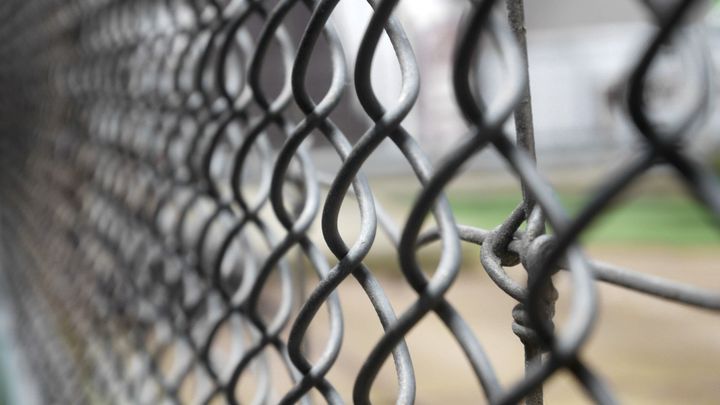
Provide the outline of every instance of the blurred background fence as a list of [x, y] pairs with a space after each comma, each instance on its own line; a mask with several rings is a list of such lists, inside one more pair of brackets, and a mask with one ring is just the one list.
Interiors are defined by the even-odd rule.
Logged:
[[718, 128], [714, 105], [718, 49], [717, 11], [711, 2], [686, 0], [608, 1], [523, 1], [346, 0], [7, 0], [0, 4], [0, 185], [1, 277], [4, 313], [0, 313], [1, 393], [9, 403], [477, 403], [558, 402], [710, 402], [717, 398], [720, 321]]

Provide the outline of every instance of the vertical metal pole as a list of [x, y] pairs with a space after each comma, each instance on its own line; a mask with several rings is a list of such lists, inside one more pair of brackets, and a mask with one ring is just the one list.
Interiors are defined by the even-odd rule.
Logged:
[[[543, 351], [537, 343], [524, 344], [525, 364], [525, 368], [526, 372], [532, 368], [538, 367], [542, 360]], [[528, 394], [525, 400], [526, 405], [543, 405], [543, 387], [541, 383], [537, 387]]]
[[[519, 46], [524, 64], [524, 71], [526, 84], [524, 94], [514, 112], [514, 119], [516, 130], [516, 138], [518, 146], [527, 150], [534, 160], [536, 159], [533, 122], [529, 81], [529, 69], [523, 0], [507, 0], [506, 4], [509, 22]], [[535, 338], [523, 342], [525, 359], [525, 366], [526, 372], [532, 368], [539, 366], [542, 360], [543, 351]], [[541, 384], [527, 395], [525, 403], [529, 405], [543, 405], [543, 388]], [[524, 180], [522, 180], [522, 192], [526, 218], [528, 218], [534, 205], [534, 201], [528, 191]]]
[[[531, 103], [531, 97], [529, 85], [529, 76], [527, 47], [523, 0], [506, 0], [508, 17], [511, 28], [515, 34], [525, 67], [524, 72], [527, 85], [524, 90], [524, 94], [517, 106], [514, 112], [514, 119], [516, 130], [516, 134], [517, 144], [528, 151], [532, 158], [536, 159], [532, 110]], [[531, 209], [534, 204], [531, 197], [528, 192], [523, 179], [522, 184], [523, 197], [525, 205], [526, 217], [529, 216]]]

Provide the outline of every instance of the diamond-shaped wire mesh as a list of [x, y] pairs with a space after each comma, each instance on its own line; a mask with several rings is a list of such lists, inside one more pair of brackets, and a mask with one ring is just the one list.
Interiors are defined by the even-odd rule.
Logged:
[[[358, 49], [342, 48], [342, 26], [330, 23], [339, 0], [4, 0], [0, 6], [0, 116], [3, 264], [21, 329], [19, 334], [46, 403], [240, 403], [239, 385], [250, 384], [253, 395], [243, 400], [252, 403], [368, 402], [381, 366], [390, 364], [396, 376], [396, 403], [414, 403], [416, 386], [407, 333], [427, 316], [440, 318], [466, 357], [480, 386], [477, 397], [498, 404], [542, 402], [542, 384], [559, 370], [569, 371], [594, 402], [614, 403], [612, 391], [579, 355], [596, 320], [596, 282], [601, 281], [708, 310], [720, 311], [719, 293], [592, 261], [583, 253], [577, 238], [606, 210], [615, 197], [655, 166], [668, 165], [716, 223], [720, 213], [720, 187], [713, 173], [687, 156], [683, 146], [707, 111], [710, 88], [708, 58], [703, 49], [691, 50], [692, 61], [704, 89], [685, 115], [661, 124], [647, 110], [645, 80], [663, 48], [686, 49], [694, 34], [684, 27], [697, 1], [643, 2], [656, 17], [657, 29], [641, 52], [623, 93], [626, 116], [644, 145], [642, 153], [621, 171], [601, 182], [577, 214], [569, 215], [535, 165], [522, 6], [520, 0], [447, 2], [464, 12], [453, 47], [451, 88], [469, 130], [434, 165], [402, 122], [416, 102], [423, 77], [402, 24], [392, 14], [399, 0], [370, 0], [373, 11]], [[501, 290], [517, 301], [511, 327], [526, 349], [526, 378], [512, 386], [501, 386], [486, 348], [446, 296], [462, 268], [461, 246], [472, 246], [488, 275]], [[468, 161], [487, 148], [497, 150], [522, 185], [523, 199], [503, 223], [490, 231], [457, 223], [444, 192]], [[344, 322], [338, 287], [353, 277], [370, 300], [343, 305], [371, 305], [384, 332], [355, 371], [352, 393], [340, 392], [327, 375], [335, 364], [345, 335], [365, 326]], [[404, 223], [394, 224], [374, 195], [363, 169], [382, 141], [396, 144], [421, 186]], [[396, 268], [417, 295], [411, 305], [398, 312], [366, 257], [377, 247], [381, 231], [391, 242]], [[389, 37], [401, 78], [399, 97], [391, 105], [380, 102], [370, 74], [381, 37]], [[550, 278], [561, 268], [572, 276], [571, 311], [562, 329], [551, 325], [557, 293]], [[364, 133], [348, 133], [330, 119], [345, 97], [360, 105], [369, 123]], [[492, 52], [504, 68], [502, 89], [490, 98], [481, 86], [479, 64]], [[315, 166], [313, 142], [327, 142], [342, 163], [338, 172], [322, 173]], [[327, 337], [310, 356], [308, 328], [320, 311], [327, 311]], [[356, 205], [359, 233], [350, 239], [341, 233], [342, 205]], [[440, 241], [439, 260], [430, 267], [416, 256], [421, 246]], [[510, 277], [504, 268], [520, 263], [528, 272], [527, 286]], [[279, 393], [273, 382], [281, 373], [292, 381], [291, 389]], [[307, 83], [324, 63], [325, 89]], [[513, 135], [505, 123], [514, 119]]]

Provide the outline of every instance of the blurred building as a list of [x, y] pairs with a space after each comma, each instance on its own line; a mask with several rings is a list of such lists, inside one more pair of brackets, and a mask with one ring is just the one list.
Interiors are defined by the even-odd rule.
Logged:
[[[629, 72], [653, 32], [652, 17], [641, 3], [622, 0], [595, 1], [591, 0], [551, 0], [542, 2], [526, 1], [530, 75], [537, 148], [542, 164], [554, 166], [594, 165], [635, 149], [638, 140], [623, 110], [623, 85]], [[404, 124], [412, 134], [416, 135], [427, 152], [437, 158], [447, 151], [467, 130], [455, 105], [451, 84], [452, 53], [459, 19], [466, 6], [463, 2], [444, 2], [432, 0], [415, 0], [400, 3], [398, 14], [414, 46], [422, 77], [421, 95], [416, 106]], [[697, 61], [682, 60], [675, 52], [654, 73], [648, 87], [650, 95], [662, 118], [682, 113], [682, 108], [692, 103], [703, 83], [685, 82], [696, 75], [682, 74]], [[371, 11], [364, 1], [341, 3], [335, 15], [337, 23], [345, 28], [343, 42], [349, 58], [354, 56]], [[386, 40], [376, 57], [373, 78], [380, 100], [392, 107], [398, 94], [400, 78], [390, 45]], [[719, 137], [711, 135], [720, 128], [719, 119], [711, 113], [708, 125], [701, 129], [694, 144], [699, 151], [715, 150]], [[712, 11], [703, 37], [717, 62], [720, 30], [712, 26]], [[490, 154], [484, 153], [472, 164], [481, 168], [501, 167], [500, 161]], [[393, 157], [398, 153], [391, 145], [386, 145], [387, 152], [382, 171], [392, 170]], [[491, 83], [502, 83], [504, 78], [500, 70], [492, 72], [489, 66], [486, 75]], [[717, 93], [717, 87], [713, 86], [712, 93]]]

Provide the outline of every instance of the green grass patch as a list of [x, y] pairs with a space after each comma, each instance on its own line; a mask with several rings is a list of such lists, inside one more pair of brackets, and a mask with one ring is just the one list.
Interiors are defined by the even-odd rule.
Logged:
[[[593, 223], [591, 229], [583, 234], [583, 241], [588, 242], [611, 243], [678, 244], [690, 245], [699, 244], [711, 244], [720, 242], [720, 231], [713, 226], [709, 214], [696, 202], [680, 195], [658, 196], [641, 196], [619, 200]], [[449, 195], [458, 222], [465, 224], [490, 229], [500, 224], [520, 201], [520, 195], [485, 196], [462, 194]], [[575, 213], [583, 206], [583, 198], [573, 195], [561, 195], [561, 201], [570, 212]]]

